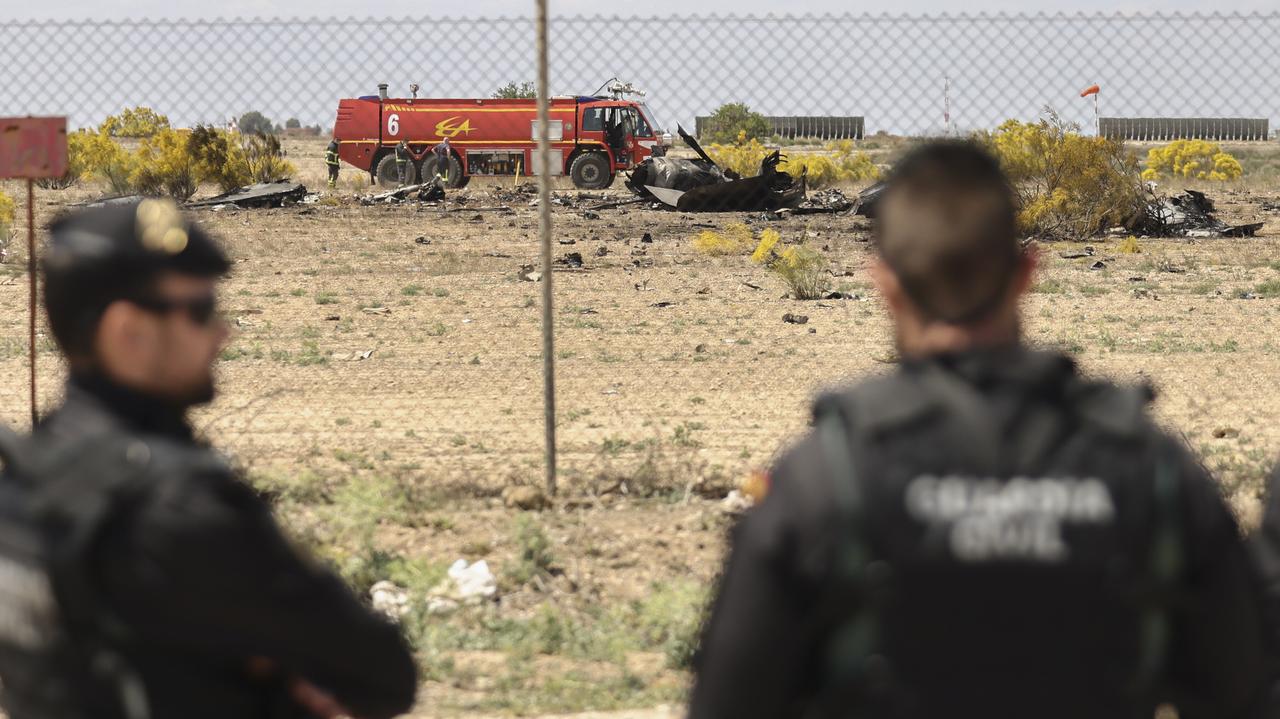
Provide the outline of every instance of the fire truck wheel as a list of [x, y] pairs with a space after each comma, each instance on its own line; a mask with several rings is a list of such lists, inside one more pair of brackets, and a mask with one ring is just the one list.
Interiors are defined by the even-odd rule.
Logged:
[[575, 187], [588, 190], [603, 189], [612, 184], [613, 176], [610, 170], [608, 157], [602, 153], [594, 152], [587, 152], [575, 158], [570, 167], [570, 175]]
[[[446, 187], [452, 189], [458, 189], [465, 186], [469, 181], [470, 177], [463, 174], [461, 162], [456, 155], [451, 154], [449, 159], [448, 176]], [[434, 177], [438, 172], [437, 168], [438, 162], [435, 156], [429, 156], [422, 161], [422, 176], [425, 182]]]
[[[376, 169], [376, 176], [379, 185], [391, 187], [396, 187], [399, 183], [398, 171], [394, 153], [388, 153], [378, 163]], [[405, 183], [406, 185], [413, 184], [416, 180], [415, 165], [411, 160], [407, 165]]]

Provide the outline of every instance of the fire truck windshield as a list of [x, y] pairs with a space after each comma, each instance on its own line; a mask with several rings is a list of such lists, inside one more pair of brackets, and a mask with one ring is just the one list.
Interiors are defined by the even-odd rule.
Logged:
[[653, 127], [647, 116], [650, 114], [647, 107], [643, 105], [638, 105], [636, 115], [636, 135], [642, 137], [652, 137], [654, 133]]

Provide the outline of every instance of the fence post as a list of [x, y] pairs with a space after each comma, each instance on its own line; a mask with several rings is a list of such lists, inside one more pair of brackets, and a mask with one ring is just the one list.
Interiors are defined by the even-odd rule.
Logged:
[[557, 489], [555, 412], [555, 391], [552, 248], [551, 241], [551, 172], [548, 52], [547, 10], [548, 0], [536, 0], [536, 34], [538, 126], [537, 151], [540, 157], [538, 179], [539, 213], [539, 233], [542, 255], [542, 337], [545, 439], [545, 481], [547, 494], [554, 495]]

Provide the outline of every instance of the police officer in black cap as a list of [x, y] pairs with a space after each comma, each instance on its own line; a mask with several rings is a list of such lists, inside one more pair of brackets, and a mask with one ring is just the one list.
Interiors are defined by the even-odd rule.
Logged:
[[[57, 663], [23, 658], [13, 647], [39, 647], [28, 634], [0, 632], [3, 703], [12, 719], [95, 717], [127, 719], [338, 716], [389, 717], [408, 711], [415, 697], [416, 668], [400, 630], [366, 608], [337, 577], [311, 563], [287, 543], [266, 506], [214, 451], [194, 438], [185, 412], [214, 398], [212, 366], [228, 334], [217, 309], [216, 284], [230, 264], [218, 244], [167, 200], [146, 200], [76, 213], [54, 223], [43, 263], [48, 324], [66, 359], [70, 374], [64, 403], [40, 423], [22, 449], [22, 461], [6, 466], [6, 481], [21, 483], [40, 507], [45, 527], [57, 527], [52, 585], [70, 648]], [[0, 624], [18, 614], [0, 600]]]
[[1014, 196], [995, 159], [975, 144], [952, 141], [923, 145], [898, 163], [878, 209], [873, 275], [892, 318], [901, 365], [895, 372], [817, 401], [813, 431], [777, 461], [768, 494], [735, 528], [730, 555], [699, 651], [691, 709], [693, 719], [771, 717], [1151, 717], [1158, 704], [1173, 703], [1181, 716], [1240, 716], [1260, 701], [1262, 633], [1255, 582], [1235, 523], [1211, 480], [1180, 443], [1154, 426], [1145, 409], [1150, 393], [1083, 378], [1066, 355], [1026, 349], [1020, 339], [1019, 300], [1032, 282], [1035, 257], [1017, 242]]

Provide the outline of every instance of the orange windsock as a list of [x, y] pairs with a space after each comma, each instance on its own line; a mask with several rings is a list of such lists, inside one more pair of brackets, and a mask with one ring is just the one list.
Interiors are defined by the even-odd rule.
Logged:
[[1082, 97], [1086, 97], [1090, 95], [1098, 94], [1100, 91], [1100, 85], [1094, 84], [1081, 92], [1080, 95]]

